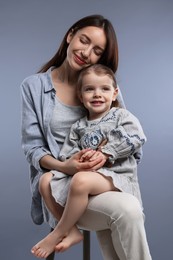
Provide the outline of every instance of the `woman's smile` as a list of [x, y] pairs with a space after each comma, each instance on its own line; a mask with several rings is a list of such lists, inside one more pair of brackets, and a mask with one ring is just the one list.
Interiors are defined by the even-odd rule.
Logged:
[[78, 55], [74, 53], [74, 59], [77, 64], [82, 66], [83, 65], [87, 64], [87, 62]]

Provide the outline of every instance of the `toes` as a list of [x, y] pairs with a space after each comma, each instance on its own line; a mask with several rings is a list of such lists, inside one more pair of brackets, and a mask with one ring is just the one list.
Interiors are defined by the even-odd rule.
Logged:
[[35, 254], [35, 253], [40, 247], [37, 245], [36, 245], [31, 249], [31, 253]]

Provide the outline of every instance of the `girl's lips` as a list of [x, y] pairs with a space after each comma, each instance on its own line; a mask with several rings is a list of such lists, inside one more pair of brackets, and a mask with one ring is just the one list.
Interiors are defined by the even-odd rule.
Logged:
[[98, 106], [104, 103], [103, 101], [92, 101], [91, 104], [93, 105], [97, 105], [95, 106], [99, 105]]
[[74, 54], [74, 59], [77, 64], [82, 65], [87, 64], [87, 62], [79, 57], [78, 55]]

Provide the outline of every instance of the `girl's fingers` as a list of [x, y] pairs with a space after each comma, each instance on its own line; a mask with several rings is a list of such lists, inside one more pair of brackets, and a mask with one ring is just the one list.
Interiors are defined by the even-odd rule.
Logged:
[[88, 150], [90, 151], [87, 151], [81, 156], [80, 161], [84, 161], [88, 160], [94, 155], [96, 151], [92, 150]]
[[103, 158], [97, 157], [99, 158], [97, 158], [94, 160], [93, 161], [81, 162], [81, 170], [96, 170], [100, 168], [105, 164], [106, 160]]

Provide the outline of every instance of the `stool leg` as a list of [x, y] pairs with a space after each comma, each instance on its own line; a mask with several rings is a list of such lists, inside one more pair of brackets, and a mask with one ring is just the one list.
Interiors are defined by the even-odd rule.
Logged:
[[45, 259], [48, 260], [54, 260], [55, 252], [53, 252]]
[[88, 231], [84, 230], [83, 233], [84, 237], [83, 244], [83, 260], [90, 260], [90, 231]]
[[[45, 259], [48, 260], [54, 260], [55, 252], [53, 252]], [[50, 232], [54, 231], [53, 230], [53, 228], [51, 228]]]

